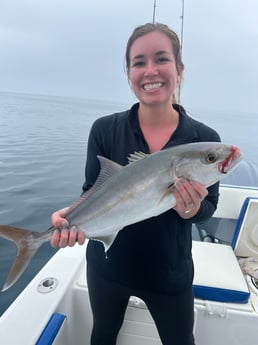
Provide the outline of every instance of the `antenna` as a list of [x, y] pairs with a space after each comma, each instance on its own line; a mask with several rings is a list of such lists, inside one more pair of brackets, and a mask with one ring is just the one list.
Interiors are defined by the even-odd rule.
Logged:
[[154, 0], [153, 3], [153, 18], [152, 23], [154, 24], [155, 23], [156, 11], [156, 0]]
[[[181, 55], [182, 57], [183, 47], [183, 41], [184, 25], [184, 0], [182, 0], [182, 7], [180, 19], [181, 19], [181, 25], [180, 42]], [[180, 104], [181, 88], [181, 82], [178, 89], [178, 103]]]
[[184, 0], [182, 0], [182, 7], [180, 19], [181, 19], [181, 30], [180, 41], [181, 53], [182, 55], [183, 41], [184, 25]]

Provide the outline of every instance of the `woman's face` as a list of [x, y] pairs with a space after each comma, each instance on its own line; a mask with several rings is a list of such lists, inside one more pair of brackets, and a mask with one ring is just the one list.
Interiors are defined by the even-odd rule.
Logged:
[[172, 48], [172, 44], [168, 36], [158, 31], [154, 31], [136, 39], [132, 45], [130, 51], [130, 64], [128, 72], [128, 77], [132, 88], [136, 96], [142, 104], [149, 105], [155, 105], [168, 103], [172, 104], [173, 94], [180, 81], [180, 77], [176, 67], [176, 62]]

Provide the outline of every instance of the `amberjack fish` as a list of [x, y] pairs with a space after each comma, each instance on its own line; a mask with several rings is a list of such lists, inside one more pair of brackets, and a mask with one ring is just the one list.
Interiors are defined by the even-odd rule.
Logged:
[[[170, 148], [151, 154], [135, 153], [130, 156], [128, 165], [122, 166], [106, 158], [99, 156], [101, 169], [98, 177], [93, 187], [82, 195], [68, 210], [66, 215], [70, 228], [74, 226], [83, 231], [88, 239], [103, 241], [105, 252], [109, 249], [116, 237], [118, 232], [126, 226], [160, 214], [176, 206], [176, 200], [173, 192], [175, 179], [182, 177], [191, 181], [196, 181], [207, 187], [215, 183], [234, 168], [242, 158], [242, 154], [236, 146], [223, 144], [218, 142], [201, 142], [181, 145]], [[15, 242], [18, 249], [16, 258], [12, 266], [2, 291], [7, 289], [14, 284], [28, 265], [33, 255], [44, 242], [49, 241], [54, 231], [59, 230], [52, 226], [43, 233], [35, 232], [6, 225], [0, 225], [0, 236]]]

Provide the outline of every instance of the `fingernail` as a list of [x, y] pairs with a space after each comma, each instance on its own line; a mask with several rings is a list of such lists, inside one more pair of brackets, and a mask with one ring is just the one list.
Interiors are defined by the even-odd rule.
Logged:
[[181, 177], [182, 178], [180, 178], [175, 181], [175, 185], [178, 186], [179, 186], [183, 185], [186, 181], [186, 179], [185, 179]]
[[61, 225], [62, 229], [67, 229], [68, 227], [68, 222], [65, 220], [61, 222]]

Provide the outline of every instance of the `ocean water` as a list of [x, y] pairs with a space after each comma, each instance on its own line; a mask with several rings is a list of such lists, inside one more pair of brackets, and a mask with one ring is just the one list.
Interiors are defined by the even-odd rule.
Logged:
[[[71, 204], [81, 192], [81, 187], [84, 180], [84, 169], [88, 134], [93, 121], [97, 118], [126, 108], [125, 104], [111, 103], [101, 101], [9, 93], [0, 93], [0, 224], [7, 224], [39, 231], [44, 231], [51, 225], [50, 216], [53, 211]], [[246, 159], [251, 161], [258, 165], [258, 144], [257, 140], [258, 114], [241, 114], [217, 112], [206, 112], [195, 110], [191, 115], [216, 129], [220, 134], [224, 142], [239, 145], [245, 154]], [[40, 269], [56, 251], [48, 244], [44, 244], [32, 261], [29, 267], [14, 286], [5, 292], [0, 293], [0, 316], [10, 304]], [[0, 238], [0, 287], [3, 285], [16, 251], [15, 246], [8, 241]]]
[[[44, 231], [51, 225], [50, 216], [53, 211], [69, 205], [80, 195], [82, 185], [84, 181], [84, 170], [86, 155], [87, 140], [90, 128], [94, 120], [100, 116], [124, 109], [124, 105], [115, 104], [98, 101], [39, 96], [9, 93], [0, 93], [0, 224], [7, 224], [37, 231]], [[0, 315], [47, 261], [56, 251], [46, 243], [41, 248], [27, 270], [15, 285], [7, 291], [0, 294]], [[0, 288], [2, 287], [17, 249], [14, 244], [0, 238]]]

